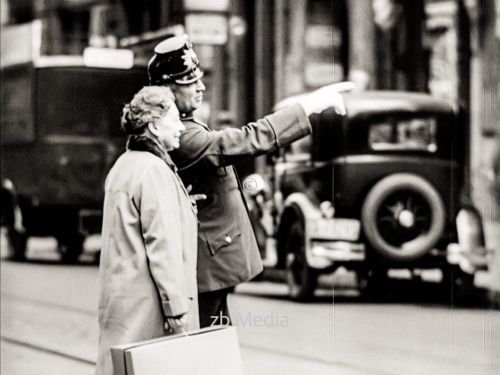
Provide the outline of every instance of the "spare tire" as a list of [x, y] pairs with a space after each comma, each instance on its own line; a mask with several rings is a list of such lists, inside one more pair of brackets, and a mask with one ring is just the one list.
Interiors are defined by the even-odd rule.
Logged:
[[416, 175], [400, 173], [388, 176], [377, 182], [369, 192], [362, 206], [362, 225], [367, 241], [379, 254], [388, 259], [399, 261], [408, 261], [418, 259], [430, 251], [440, 239], [445, 228], [446, 216], [443, 202], [438, 192], [428, 181]]

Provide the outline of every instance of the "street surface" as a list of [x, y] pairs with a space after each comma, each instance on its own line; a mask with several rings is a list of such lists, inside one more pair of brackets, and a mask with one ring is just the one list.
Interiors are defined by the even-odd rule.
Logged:
[[[238, 328], [245, 374], [273, 375], [388, 374], [482, 374], [493, 375], [500, 374], [500, 313], [484, 300], [480, 299], [470, 306], [452, 306], [450, 296], [435, 294], [435, 285], [427, 283], [414, 286], [401, 284], [395, 287], [397, 297], [388, 297], [380, 303], [363, 302], [355, 293], [335, 288], [335, 296], [331, 288], [322, 289], [313, 303], [305, 304], [293, 303], [286, 298], [286, 286], [265, 281], [249, 283], [239, 286], [230, 301], [233, 321]], [[1, 261], [1, 375], [89, 375], [93, 374], [98, 341], [97, 306], [98, 270], [91, 253], [82, 257], [82, 264], [71, 266], [58, 264], [54, 240], [36, 239], [29, 242], [29, 260], [25, 263]]]

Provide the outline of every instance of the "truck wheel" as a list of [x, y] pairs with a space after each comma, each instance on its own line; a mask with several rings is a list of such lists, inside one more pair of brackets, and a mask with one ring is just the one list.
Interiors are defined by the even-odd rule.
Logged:
[[385, 258], [397, 261], [408, 261], [416, 259], [428, 253], [436, 244], [442, 236], [445, 225], [446, 216], [443, 202], [437, 191], [429, 182], [418, 176], [410, 174], [394, 174], [380, 180], [369, 192], [363, 204], [361, 217], [364, 233], [370, 245], [381, 255]]
[[79, 233], [75, 233], [73, 234], [64, 236], [64, 237], [57, 237], [58, 245], [58, 250], [60, 254], [60, 259], [62, 263], [71, 264], [76, 263], [79, 257], [83, 251], [84, 236]]
[[11, 252], [10, 259], [18, 261], [22, 261], [26, 259], [27, 241], [28, 237], [26, 233], [22, 233], [17, 231], [13, 228], [8, 228], [6, 236], [8, 241]]
[[306, 301], [312, 299], [317, 283], [317, 276], [318, 276], [314, 270], [308, 266], [305, 253], [305, 242], [303, 225], [299, 222], [295, 222], [291, 227], [287, 239], [287, 247], [288, 252], [287, 263], [287, 282], [289, 289], [289, 294], [292, 299], [298, 301]]

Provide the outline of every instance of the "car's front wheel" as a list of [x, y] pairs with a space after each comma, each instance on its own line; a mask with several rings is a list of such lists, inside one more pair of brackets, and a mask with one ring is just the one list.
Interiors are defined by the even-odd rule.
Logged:
[[305, 251], [305, 244], [304, 227], [301, 222], [295, 222], [290, 228], [286, 243], [288, 251], [287, 262], [287, 285], [288, 283], [290, 297], [294, 300], [301, 301], [306, 301], [312, 299], [317, 283], [317, 273], [307, 263]]

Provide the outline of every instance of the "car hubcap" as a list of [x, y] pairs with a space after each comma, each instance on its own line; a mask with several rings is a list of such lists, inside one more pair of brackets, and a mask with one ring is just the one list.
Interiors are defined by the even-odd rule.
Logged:
[[432, 216], [432, 212], [430, 206], [424, 198], [415, 192], [409, 191], [399, 191], [388, 196], [383, 202], [378, 211], [377, 218], [377, 223], [380, 235], [388, 243], [394, 246], [400, 246], [421, 236], [428, 232], [431, 226]]
[[400, 225], [406, 228], [411, 228], [415, 223], [415, 218], [414, 213], [408, 210], [403, 210], [399, 215], [398, 219]]

